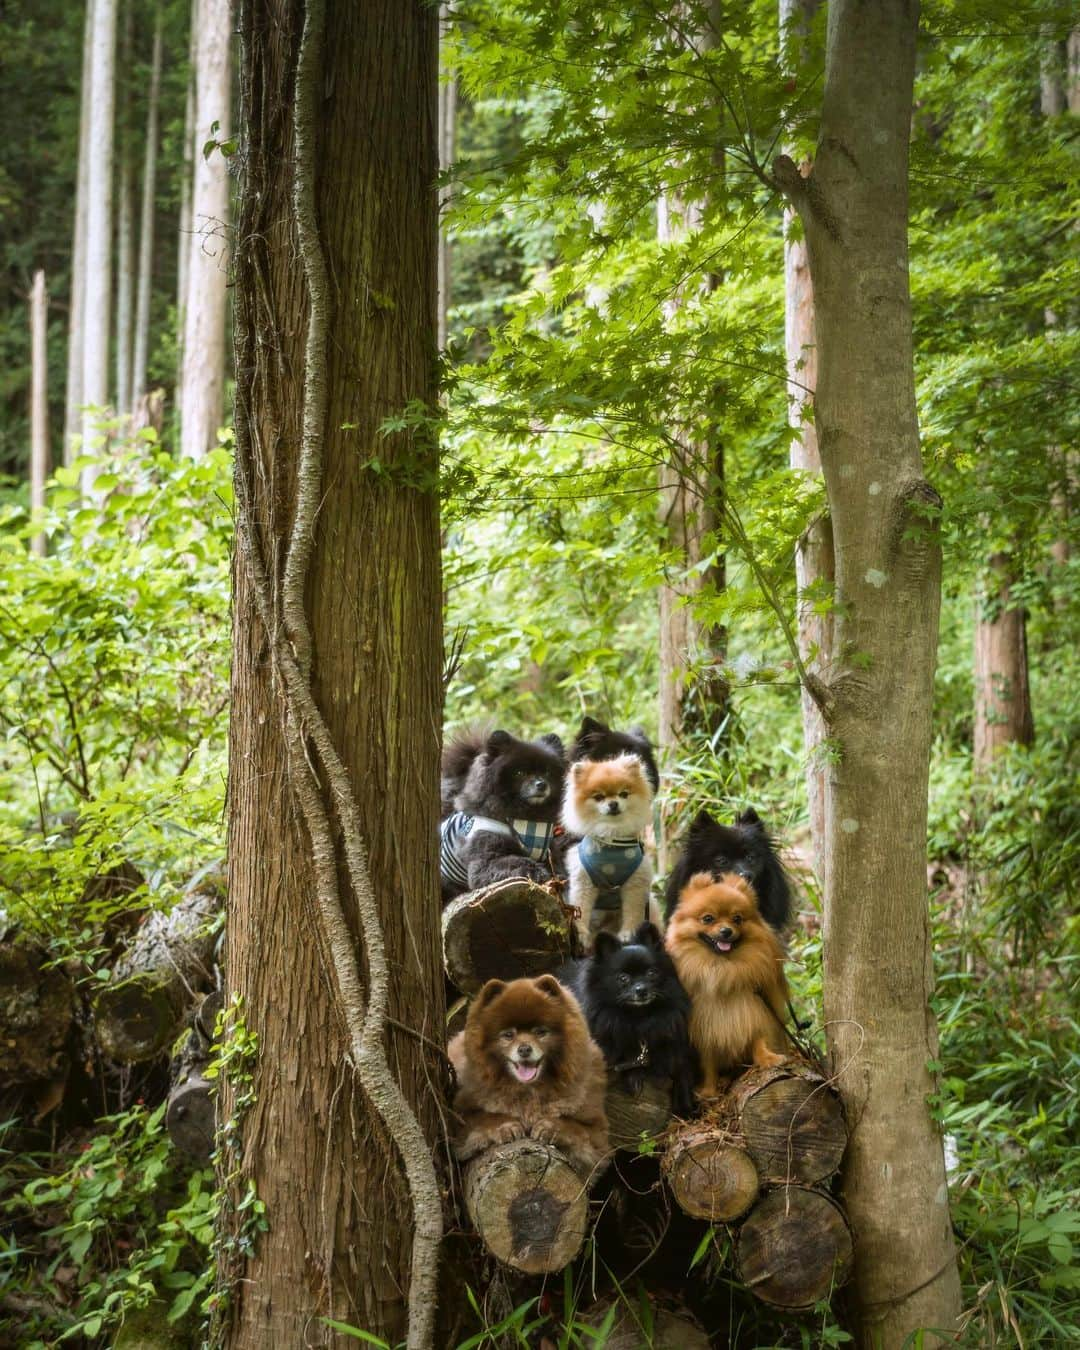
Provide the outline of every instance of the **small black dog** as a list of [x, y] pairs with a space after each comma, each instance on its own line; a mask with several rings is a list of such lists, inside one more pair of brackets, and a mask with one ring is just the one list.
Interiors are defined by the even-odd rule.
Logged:
[[761, 916], [777, 933], [784, 929], [790, 916], [790, 890], [787, 878], [764, 824], [751, 807], [738, 816], [733, 826], [723, 826], [703, 809], [695, 818], [685, 838], [681, 852], [667, 879], [665, 890], [665, 918], [670, 919], [683, 889], [694, 874], [708, 871], [716, 880], [725, 874], [735, 874], [749, 883], [755, 891]]
[[694, 1064], [688, 1031], [690, 1000], [682, 987], [657, 927], [647, 922], [640, 925], [625, 945], [607, 931], [597, 932], [593, 958], [566, 963], [557, 977], [577, 995], [592, 1035], [602, 1051], [609, 1069], [617, 1074], [621, 1088], [634, 1095], [639, 1094], [647, 1079], [672, 1080], [672, 1107], [677, 1116], [688, 1117], [694, 1109]]
[[655, 793], [659, 787], [659, 775], [651, 743], [642, 728], [634, 727], [628, 732], [618, 732], [593, 718], [586, 716], [582, 721], [580, 729], [570, 751], [570, 763], [582, 760], [607, 760], [629, 752], [637, 755], [643, 762], [646, 774]]
[[440, 865], [443, 900], [515, 876], [542, 883], [551, 879], [553, 872], [552, 846], [558, 829], [566, 769], [562, 743], [554, 734], [527, 743], [503, 731], [481, 732], [473, 730], [458, 737], [444, 749], [442, 772], [442, 799], [443, 817], [440, 829]]

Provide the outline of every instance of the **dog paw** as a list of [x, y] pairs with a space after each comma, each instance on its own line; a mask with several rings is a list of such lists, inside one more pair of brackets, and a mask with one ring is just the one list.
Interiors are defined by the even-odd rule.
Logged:
[[540, 1120], [533, 1125], [530, 1131], [531, 1137], [539, 1141], [558, 1146], [564, 1143], [565, 1136], [560, 1122], [555, 1120]]

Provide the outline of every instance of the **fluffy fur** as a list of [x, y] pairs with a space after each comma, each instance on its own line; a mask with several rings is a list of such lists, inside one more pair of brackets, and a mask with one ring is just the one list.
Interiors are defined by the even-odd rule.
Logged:
[[628, 753], [636, 754], [643, 764], [654, 794], [659, 788], [659, 775], [651, 743], [642, 727], [633, 727], [627, 732], [618, 732], [596, 719], [585, 716], [568, 757], [572, 763], [581, 760], [606, 760]]
[[[651, 863], [643, 845], [643, 836], [652, 818], [652, 794], [643, 763], [635, 754], [627, 754], [598, 762], [587, 760], [572, 762], [566, 784], [562, 816], [564, 827], [580, 841], [568, 849], [569, 902], [580, 911], [579, 929], [584, 942], [588, 945], [594, 909], [601, 898], [617, 903], [618, 929], [624, 939], [645, 919], [652, 876]], [[603, 869], [592, 862], [591, 873], [585, 862], [590, 849], [610, 848], [615, 840], [638, 840], [640, 855], [632, 851], [622, 854], [634, 868], [630, 875], [603, 882]], [[602, 904], [603, 918], [607, 918], [607, 906]]]
[[692, 876], [681, 894], [666, 934], [666, 946], [691, 1001], [690, 1039], [699, 1056], [703, 1072], [702, 1097], [717, 1096], [719, 1075], [731, 1071], [737, 1072], [751, 1064], [765, 1066], [781, 1062], [789, 1049], [784, 1024], [787, 1002], [787, 988], [783, 969], [784, 953], [776, 934], [761, 918], [753, 889], [741, 878], [729, 876], [717, 883], [708, 872]]
[[658, 929], [652, 923], [643, 923], [625, 945], [606, 931], [597, 934], [593, 958], [568, 963], [559, 973], [559, 978], [573, 990], [580, 1003], [592, 1035], [623, 1090], [637, 1096], [647, 1079], [672, 1081], [672, 1107], [677, 1116], [687, 1117], [693, 1109], [693, 1062], [688, 1029], [690, 1001], [677, 976]]
[[455, 1153], [464, 1161], [493, 1145], [527, 1136], [554, 1144], [582, 1173], [592, 1170], [608, 1150], [608, 1130], [604, 1107], [606, 1078], [602, 1053], [590, 1036], [577, 999], [550, 974], [534, 980], [488, 981], [470, 1006], [464, 1030], [451, 1041], [448, 1052], [458, 1078], [454, 1107], [461, 1123], [455, 1137]]
[[[566, 770], [562, 742], [552, 734], [533, 741], [521, 741], [501, 729], [488, 732], [472, 730], [454, 739], [444, 749], [442, 769], [442, 817], [445, 822], [453, 812], [490, 818], [508, 825], [516, 819], [551, 825], [558, 820]], [[540, 883], [551, 880], [553, 857], [538, 860], [528, 857], [519, 841], [510, 834], [475, 828], [461, 849], [460, 860], [468, 875], [464, 885], [443, 873], [443, 899], [511, 877], [522, 877]]]
[[717, 880], [729, 873], [741, 878], [754, 889], [761, 917], [779, 933], [788, 923], [790, 908], [790, 890], [787, 878], [765, 826], [755, 811], [750, 808], [741, 813], [732, 826], [721, 825], [706, 810], [699, 811], [684, 839], [680, 855], [668, 877], [665, 890], [665, 916], [669, 920], [687, 883], [697, 873], [708, 872]]

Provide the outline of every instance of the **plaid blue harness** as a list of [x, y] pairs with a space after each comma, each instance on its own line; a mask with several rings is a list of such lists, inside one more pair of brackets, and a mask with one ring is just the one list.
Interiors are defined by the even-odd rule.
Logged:
[[577, 846], [577, 857], [598, 892], [594, 907], [603, 910], [619, 909], [621, 888], [637, 870], [646, 855], [642, 841], [636, 837], [610, 840], [605, 842], [586, 835]]
[[547, 861], [552, 837], [556, 828], [554, 822], [514, 820], [508, 824], [497, 819], [454, 812], [440, 823], [440, 869], [443, 882], [448, 885], [467, 889], [469, 884], [467, 869], [463, 856], [468, 839], [474, 830], [495, 833], [514, 839], [528, 857], [539, 862]]

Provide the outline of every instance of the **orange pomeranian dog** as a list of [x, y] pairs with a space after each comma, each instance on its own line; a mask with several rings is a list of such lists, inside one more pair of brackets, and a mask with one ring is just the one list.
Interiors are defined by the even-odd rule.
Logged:
[[761, 919], [753, 889], [740, 878], [730, 874], [717, 881], [708, 873], [697, 873], [683, 887], [664, 940], [691, 1001], [689, 1035], [702, 1063], [703, 1083], [698, 1095], [709, 1098], [718, 1095], [718, 1077], [723, 1073], [750, 1065], [771, 1066], [783, 1061], [788, 1044], [784, 1020], [788, 994], [783, 970], [784, 952], [773, 930]]
[[600, 1161], [608, 1149], [608, 1127], [604, 1108], [606, 1074], [602, 1052], [591, 1038], [576, 998], [550, 974], [535, 979], [489, 980], [471, 1004], [464, 1030], [454, 1037], [447, 1050], [459, 1080], [453, 1106], [462, 1123], [454, 1142], [456, 1154], [463, 1162], [492, 1145], [527, 1136], [556, 1145], [579, 1171], [586, 1173]]

